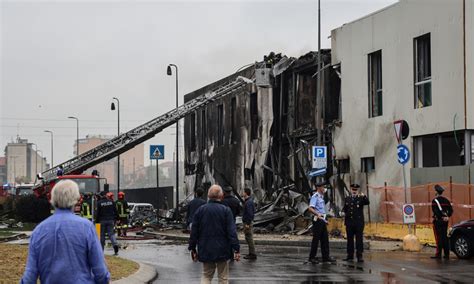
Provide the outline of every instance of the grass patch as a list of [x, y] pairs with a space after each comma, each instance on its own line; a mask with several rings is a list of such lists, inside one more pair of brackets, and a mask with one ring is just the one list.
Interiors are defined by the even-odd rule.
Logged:
[[4, 230], [0, 230], [0, 238], [3, 237], [8, 237], [14, 235], [14, 233], [10, 231]]
[[[0, 283], [18, 283], [23, 275], [26, 263], [28, 252], [28, 247], [24, 245], [0, 244], [0, 269]], [[112, 280], [117, 280], [128, 276], [134, 273], [138, 270], [139, 266], [136, 262], [113, 256], [105, 256], [107, 265], [111, 274]]]

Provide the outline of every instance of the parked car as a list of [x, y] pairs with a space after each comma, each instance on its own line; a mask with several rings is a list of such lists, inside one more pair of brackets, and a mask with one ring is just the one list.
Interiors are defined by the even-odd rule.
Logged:
[[461, 259], [465, 259], [469, 258], [474, 255], [474, 219], [470, 220], [464, 221], [454, 225], [450, 228], [448, 234], [450, 245], [451, 250], [455, 253], [457, 257]]

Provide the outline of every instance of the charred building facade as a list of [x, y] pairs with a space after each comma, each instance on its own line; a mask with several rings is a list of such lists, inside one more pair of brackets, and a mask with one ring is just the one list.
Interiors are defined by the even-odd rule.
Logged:
[[[244, 90], [222, 97], [185, 118], [184, 132], [186, 184], [188, 192], [193, 192], [198, 185], [206, 187], [215, 182], [223, 186], [230, 185], [240, 194], [245, 186], [253, 189], [257, 200], [264, 203], [278, 202], [291, 199], [291, 196], [306, 196], [310, 191], [310, 184], [307, 174], [311, 168], [310, 155], [310, 145], [315, 145], [319, 128], [324, 144], [331, 146], [331, 133], [328, 126], [338, 122], [339, 116], [340, 82], [337, 67], [331, 65], [331, 55], [329, 50], [321, 50], [322, 68], [318, 74], [318, 57], [316, 52], [311, 52], [299, 58], [291, 58], [272, 53], [259, 62], [241, 71], [186, 95], [185, 102], [203, 96], [210, 91], [241, 76], [254, 80]], [[317, 108], [317, 74], [321, 75], [321, 108]], [[327, 179], [333, 172], [329, 170], [327, 174]], [[328, 170], [333, 168], [329, 160]]]

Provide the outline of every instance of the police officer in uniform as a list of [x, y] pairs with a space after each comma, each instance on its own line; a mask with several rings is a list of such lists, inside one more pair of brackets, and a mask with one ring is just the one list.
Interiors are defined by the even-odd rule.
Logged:
[[81, 205], [81, 216], [91, 221], [92, 221], [92, 194], [88, 192], [84, 194], [84, 199]]
[[116, 207], [113, 201], [106, 197], [105, 192], [101, 192], [101, 199], [97, 203], [97, 209], [95, 212], [96, 216], [95, 221], [101, 224], [100, 235], [100, 240], [103, 250], [105, 245], [105, 234], [107, 233], [111, 242], [113, 246], [115, 255], [117, 255], [119, 249], [114, 230], [114, 223], [117, 218], [117, 214]]
[[126, 236], [126, 231], [128, 226], [129, 208], [127, 201], [125, 200], [125, 196], [124, 192], [119, 192], [118, 195], [118, 199], [115, 203], [118, 215], [118, 223], [117, 227], [118, 235], [121, 236]]
[[241, 208], [240, 203], [238, 199], [232, 195], [233, 188], [230, 186], [226, 186], [228, 187], [224, 187], [224, 198], [221, 203], [227, 206], [231, 209], [234, 218], [234, 222], [236, 221], [236, 217], [240, 214]]
[[453, 213], [453, 209], [451, 204], [449, 200], [442, 196], [444, 188], [439, 185], [435, 185], [436, 197], [432, 200], [433, 222], [433, 228], [437, 246], [436, 252], [435, 256], [430, 257], [436, 259], [441, 259], [442, 250], [444, 250], [444, 258], [449, 260], [449, 241], [447, 237], [448, 224], [449, 220]]
[[356, 244], [357, 260], [359, 263], [364, 261], [362, 256], [363, 252], [363, 233], [365, 224], [364, 217], [364, 206], [370, 203], [367, 197], [363, 193], [359, 193], [360, 186], [357, 184], [350, 184], [352, 194], [346, 197], [343, 209], [345, 216], [345, 222], [347, 237], [347, 256], [345, 261], [353, 261], [354, 255], [354, 235], [356, 240]]
[[309, 258], [309, 262], [314, 264], [318, 263], [316, 257], [318, 248], [318, 244], [321, 243], [321, 247], [322, 259], [323, 262], [335, 262], [335, 259], [329, 256], [329, 239], [327, 227], [327, 222], [324, 195], [327, 190], [324, 186], [326, 183], [316, 183], [313, 189], [314, 193], [310, 200], [310, 204], [308, 210], [313, 214], [312, 223], [312, 230], [313, 236]]

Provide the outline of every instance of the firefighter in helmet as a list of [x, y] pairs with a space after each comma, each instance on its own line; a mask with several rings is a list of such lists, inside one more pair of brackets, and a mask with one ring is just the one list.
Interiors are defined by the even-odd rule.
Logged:
[[118, 215], [118, 223], [117, 227], [118, 235], [121, 236], [126, 236], [126, 232], [128, 225], [129, 208], [128, 205], [127, 201], [125, 200], [125, 196], [124, 192], [119, 192], [118, 195], [118, 199], [115, 203]]
[[92, 221], [92, 193], [88, 192], [84, 194], [84, 198], [81, 207], [81, 216], [91, 221]]

